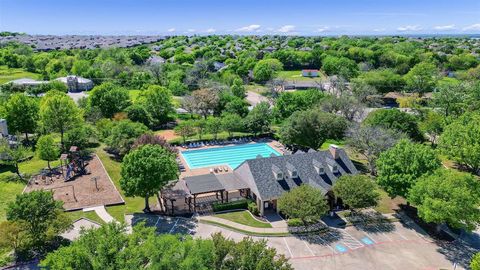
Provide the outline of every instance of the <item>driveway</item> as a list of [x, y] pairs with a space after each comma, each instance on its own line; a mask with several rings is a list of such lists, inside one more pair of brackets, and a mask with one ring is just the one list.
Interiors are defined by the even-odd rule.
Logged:
[[249, 104], [253, 107], [255, 107], [258, 103], [263, 102], [269, 102], [269, 100], [265, 97], [257, 93], [252, 91], [248, 91], [247, 93], [247, 97], [246, 98]]

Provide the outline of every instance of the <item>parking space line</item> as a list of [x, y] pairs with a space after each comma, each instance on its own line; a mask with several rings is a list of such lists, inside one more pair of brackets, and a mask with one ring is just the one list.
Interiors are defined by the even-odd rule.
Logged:
[[176, 226], [179, 220], [178, 217], [170, 231], [168, 232], [171, 233], [172, 233]]
[[302, 240], [302, 241], [305, 245], [312, 255], [313, 256], [315, 256], [315, 254], [311, 249], [306, 241]]
[[323, 246], [327, 246], [332, 252], [334, 254], [336, 254], [336, 251], [319, 236], [318, 237], [319, 241], [323, 243], [322, 244]]
[[287, 242], [286, 241], [286, 237], [284, 237], [283, 240], [285, 244], [290, 255], [290, 258], [293, 258], [293, 255]]
[[354, 249], [359, 248], [364, 246], [364, 244], [359, 241], [346, 231], [341, 231], [341, 232], [345, 237], [346, 235], [346, 240], [344, 237], [343, 242], [348, 248]]
[[160, 221], [161, 217], [159, 216], [154, 226], [157, 227], [158, 222]]
[[229, 239], [233, 232], [234, 231], [230, 231], [227, 237], [225, 238]]
[[403, 235], [399, 232], [397, 231], [399, 230], [395, 229], [395, 233], [399, 235], [399, 236], [405, 240], [410, 240], [408, 238]]

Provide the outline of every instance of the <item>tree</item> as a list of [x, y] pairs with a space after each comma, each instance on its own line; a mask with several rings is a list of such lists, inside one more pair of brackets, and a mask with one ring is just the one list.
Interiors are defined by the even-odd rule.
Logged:
[[24, 249], [28, 247], [30, 240], [27, 232], [22, 223], [23, 222], [4, 221], [0, 223], [0, 235], [3, 235], [0, 239], [0, 249], [5, 248], [9, 250], [13, 249], [16, 252], [21, 249]]
[[438, 78], [438, 71], [435, 65], [431, 63], [426, 62], [422, 62], [417, 64], [406, 74], [404, 78], [406, 82], [407, 88], [415, 92], [422, 94], [427, 92], [431, 92], [434, 88], [437, 82]]
[[350, 79], [356, 77], [359, 71], [357, 64], [354, 61], [344, 57], [338, 57], [328, 55], [323, 61], [322, 69], [329, 75], [338, 75], [346, 79]]
[[242, 99], [245, 97], [246, 92], [243, 82], [240, 78], [235, 78], [237, 79], [234, 79], [231, 89], [233, 95]]
[[36, 145], [36, 149], [38, 157], [42, 160], [47, 161], [48, 167], [51, 172], [51, 169], [50, 162], [53, 161], [57, 160], [60, 154], [60, 149], [57, 144], [56, 144], [52, 135], [42, 135], [38, 140]]
[[378, 184], [386, 190], [390, 197], [401, 196], [406, 198], [410, 189], [420, 177], [430, 174], [440, 167], [441, 165], [440, 161], [433, 150], [429, 147], [425, 145], [413, 143], [405, 139], [402, 139], [393, 147], [382, 153], [376, 161], [378, 175], [377, 178]]
[[288, 270], [292, 269], [283, 255], [277, 255], [275, 248], [268, 248], [265, 241], [254, 241], [250, 238], [245, 238], [237, 243], [230, 239], [227, 239], [218, 233], [212, 235], [212, 239], [195, 239], [186, 235], [156, 234], [154, 227], [147, 227], [139, 225], [133, 227], [133, 233], [128, 234], [124, 225], [113, 223], [103, 225], [97, 229], [82, 230], [80, 238], [67, 246], [62, 247], [47, 255], [40, 265], [46, 268], [54, 270], [65, 269], [140, 269], [144, 268], [153, 269], [212, 269], [216, 270], [227, 269], [259, 269]]
[[364, 121], [365, 125], [382, 127], [388, 129], [393, 129], [406, 134], [414, 140], [419, 141], [423, 140], [423, 136], [420, 131], [416, 121], [416, 117], [407, 113], [401, 111], [397, 109], [380, 109], [374, 111], [370, 113]]
[[108, 118], [112, 118], [116, 113], [124, 111], [130, 104], [130, 98], [127, 90], [126, 89], [109, 82], [107, 82], [93, 88], [94, 89], [90, 92], [89, 99], [91, 106], [99, 108], [103, 116]]
[[191, 136], [195, 135], [195, 131], [194, 122], [192, 121], [181, 121], [174, 129], [174, 131], [176, 135], [182, 136], [183, 142], [184, 143], [186, 143], [186, 138]]
[[137, 100], [137, 102], [144, 105], [146, 111], [150, 117], [153, 126], [157, 126], [166, 123], [168, 119], [169, 114], [173, 112], [172, 100], [172, 96], [171, 92], [167, 89], [161, 86], [151, 85], [149, 88], [141, 93]]
[[145, 104], [135, 103], [127, 108], [126, 107], [126, 112], [129, 119], [135, 122], [139, 122], [147, 126], [148, 125], [152, 122], [151, 117], [147, 111], [144, 105]]
[[219, 101], [219, 96], [217, 92], [211, 89], [201, 89], [192, 92], [192, 99], [194, 103], [193, 109], [198, 112], [206, 119], [208, 115], [212, 113], [217, 106]]
[[377, 191], [377, 186], [373, 180], [367, 176], [363, 175], [344, 175], [339, 178], [333, 185], [333, 191], [336, 197], [340, 197], [345, 204], [349, 206], [352, 210], [360, 208], [372, 207], [377, 205], [380, 195]]
[[420, 122], [420, 128], [428, 137], [432, 144], [432, 146], [436, 144], [440, 135], [443, 131], [445, 124], [445, 118], [440, 114], [432, 110], [430, 110], [425, 113], [424, 119]]
[[70, 97], [64, 93], [56, 91], [50, 91], [42, 98], [39, 111], [41, 123], [43, 124], [43, 127], [50, 131], [60, 132], [62, 148], [64, 145], [64, 133], [75, 126], [82, 122], [82, 118], [81, 111]]
[[264, 59], [257, 62], [253, 70], [253, 75], [256, 81], [261, 82], [265, 82], [273, 78], [277, 72], [282, 70], [283, 68], [283, 64], [279, 61], [276, 59], [271, 58], [273, 59]]
[[222, 126], [223, 129], [228, 132], [230, 138], [231, 137], [232, 137], [234, 132], [239, 132], [243, 131], [244, 127], [242, 119], [239, 115], [230, 113], [224, 113], [221, 118], [221, 122]]
[[271, 122], [272, 118], [272, 114], [270, 109], [270, 105], [266, 102], [261, 102], [254, 107], [248, 114], [244, 121], [245, 123], [245, 127], [249, 132], [254, 133], [255, 137], [259, 133], [264, 133], [270, 131]]
[[480, 252], [478, 252], [472, 259], [471, 263], [470, 264], [471, 269], [474, 270], [480, 270]]
[[47, 191], [39, 190], [21, 194], [16, 196], [16, 200], [8, 205], [6, 213], [7, 219], [9, 221], [20, 222], [25, 226], [29, 236], [33, 241], [34, 246], [41, 249], [46, 241], [48, 241], [67, 230], [71, 227], [71, 222], [66, 216], [63, 211], [63, 202], [54, 200], [52, 191]]
[[221, 120], [220, 118], [210, 117], [206, 120], [206, 131], [214, 135], [214, 140], [217, 140], [218, 133], [222, 130], [222, 125]]
[[319, 220], [327, 211], [329, 209], [325, 198], [319, 189], [312, 187], [312, 186], [304, 184], [300, 186], [282, 194], [280, 198], [277, 201], [277, 209], [290, 218], [298, 218], [306, 225], [310, 222]]
[[3, 105], [5, 106], [6, 118], [9, 130], [12, 134], [17, 132], [25, 134], [26, 141], [29, 142], [28, 134], [35, 132], [37, 124], [39, 106], [35, 99], [29, 97], [22, 93], [18, 93], [10, 96], [9, 100]]
[[382, 69], [380, 70], [374, 70], [366, 72], [361, 73], [354, 81], [356, 83], [364, 83], [375, 88], [378, 92], [382, 93], [386, 93], [396, 91], [403, 89], [405, 82], [401, 75], [397, 74], [391, 69]]
[[118, 121], [115, 121], [110, 131], [108, 138], [106, 138], [106, 142], [112, 152], [113, 152], [121, 157], [128, 153], [136, 139], [141, 135], [146, 133], [149, 130], [146, 126], [140, 123], [129, 121], [131, 120], [122, 120]]
[[337, 97], [335, 96], [331, 96], [322, 100], [320, 106], [323, 111], [335, 114], [339, 114], [346, 118], [347, 120], [352, 121], [361, 118], [364, 113], [364, 106], [352, 95], [343, 94]]
[[356, 125], [347, 131], [347, 142], [349, 146], [356, 150], [359, 154], [363, 155], [366, 159], [371, 173], [375, 175], [376, 173], [376, 169], [375, 162], [381, 153], [385, 151], [396, 144], [398, 140], [402, 137], [402, 134], [380, 127], [372, 126], [360, 126]]
[[439, 108], [444, 116], [448, 117], [451, 115], [455, 115], [457, 116], [461, 114], [465, 108], [464, 109], [463, 103], [466, 96], [466, 90], [464, 86], [459, 84], [446, 83], [448, 84], [439, 84], [439, 86], [432, 96], [432, 101], [435, 107]]
[[200, 140], [202, 139], [202, 135], [205, 133], [206, 129], [206, 120], [204, 119], [194, 120], [193, 124], [196, 130], [196, 134], [198, 135]]
[[455, 228], [465, 229], [469, 231], [474, 230], [480, 223], [480, 183], [477, 178], [469, 174], [447, 169], [439, 169], [433, 174], [429, 175], [425, 175], [419, 179], [417, 183], [413, 186], [408, 195], [408, 200], [417, 207], [419, 216], [426, 222], [433, 222], [437, 224], [446, 223]]
[[17, 174], [20, 179], [23, 179], [19, 169], [19, 163], [23, 161], [28, 157], [29, 153], [27, 148], [22, 145], [10, 146], [7, 139], [2, 138], [0, 141], [0, 163], [7, 165], [14, 166], [16, 175]]
[[223, 111], [227, 113], [231, 113], [240, 115], [242, 118], [246, 116], [247, 115], [249, 111], [248, 106], [249, 108], [249, 103], [243, 99], [234, 96], [231, 101], [230, 101], [225, 105], [225, 109]]
[[288, 144], [294, 144], [315, 149], [319, 149], [327, 139], [342, 139], [347, 127], [347, 121], [342, 117], [316, 110], [308, 110], [306, 111], [297, 111], [285, 121], [280, 130], [279, 134], [282, 142]]
[[138, 137], [135, 141], [132, 146], [132, 149], [136, 149], [141, 147], [145, 145], [158, 145], [172, 153], [177, 153], [177, 151], [175, 147], [171, 146], [163, 136], [158, 135], [149, 133], [145, 133]]
[[178, 175], [178, 167], [175, 159], [175, 155], [158, 145], [146, 145], [134, 150], [124, 157], [121, 169], [121, 177], [120, 184], [122, 188], [127, 196], [140, 196], [145, 198], [145, 207], [144, 211], [150, 212], [148, 198], [158, 192], [170, 181], [177, 179]]
[[91, 146], [92, 142], [96, 142], [97, 136], [95, 129], [91, 125], [83, 124], [69, 130], [65, 134], [65, 149], [70, 149], [71, 146], [76, 146], [81, 149], [85, 149]]
[[295, 111], [306, 110], [310, 109], [316, 104], [320, 103], [326, 96], [324, 93], [316, 89], [311, 90], [291, 92], [283, 92], [276, 101], [275, 105], [273, 108], [273, 113], [274, 117], [278, 120], [282, 120], [287, 118], [292, 115]]
[[283, 270], [289, 270], [293, 269], [287, 261], [284, 255], [277, 255], [276, 248], [268, 247], [266, 241], [254, 241], [251, 237], [246, 237], [237, 243], [232, 239], [227, 239], [220, 233], [216, 233], [212, 235], [213, 246], [215, 247], [214, 252], [214, 265], [209, 268], [214, 269], [260, 269]]
[[480, 169], [480, 114], [474, 113], [466, 113], [445, 127], [439, 141], [439, 146], [443, 153], [463, 166], [476, 173], [478, 173]]

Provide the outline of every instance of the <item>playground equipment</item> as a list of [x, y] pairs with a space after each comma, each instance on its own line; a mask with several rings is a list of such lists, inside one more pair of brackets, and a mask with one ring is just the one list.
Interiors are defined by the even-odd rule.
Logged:
[[69, 154], [62, 154], [60, 158], [61, 159], [62, 173], [63, 174], [64, 173], [63, 166], [67, 167], [64, 176], [65, 181], [68, 181], [74, 178], [74, 177], [87, 174], [86, 165], [87, 165], [85, 161], [82, 157], [79, 150], [77, 146], [72, 146], [69, 150]]

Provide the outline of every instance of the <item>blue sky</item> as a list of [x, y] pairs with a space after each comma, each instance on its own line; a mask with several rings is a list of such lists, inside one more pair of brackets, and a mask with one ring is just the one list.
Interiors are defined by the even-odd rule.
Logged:
[[429, 34], [480, 33], [480, 0], [332, 0], [328, 1], [318, 0], [289, 1], [283, 0], [139, 0], [79, 0], [75, 1], [33, 0], [0, 0], [0, 30], [24, 32], [32, 34], [250, 34], [290, 34], [313, 35], [364, 34]]

